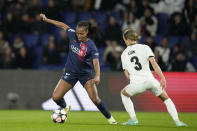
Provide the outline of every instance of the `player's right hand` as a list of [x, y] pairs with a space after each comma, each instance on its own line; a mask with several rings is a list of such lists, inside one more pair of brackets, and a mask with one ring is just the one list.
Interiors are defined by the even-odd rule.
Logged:
[[165, 79], [161, 79], [160, 81], [160, 85], [162, 88], [163, 89], [167, 88], [166, 87], [166, 80]]
[[93, 80], [93, 81], [97, 86], [99, 84], [100, 80], [100, 76], [95, 76]]
[[40, 14], [40, 18], [41, 17], [44, 22], [47, 18], [45, 15], [46, 14]]

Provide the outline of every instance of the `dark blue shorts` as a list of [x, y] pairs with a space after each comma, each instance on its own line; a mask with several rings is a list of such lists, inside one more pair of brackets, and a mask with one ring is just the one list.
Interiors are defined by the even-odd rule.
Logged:
[[78, 80], [82, 85], [83, 87], [85, 85], [88, 80], [93, 79], [93, 74], [92, 73], [82, 74], [75, 73], [69, 72], [64, 72], [61, 78], [62, 79], [67, 82], [73, 86], [77, 83]]

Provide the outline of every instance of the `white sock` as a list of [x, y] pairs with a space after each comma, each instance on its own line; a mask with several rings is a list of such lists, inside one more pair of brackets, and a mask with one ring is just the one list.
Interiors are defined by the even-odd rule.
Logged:
[[176, 122], [179, 121], [178, 114], [176, 108], [174, 104], [169, 97], [168, 99], [164, 101], [165, 104], [169, 113], [174, 121]]
[[133, 103], [130, 98], [131, 97], [128, 97], [124, 95], [121, 93], [122, 102], [127, 112], [129, 113], [131, 120], [137, 120], [136, 115], [134, 109]]

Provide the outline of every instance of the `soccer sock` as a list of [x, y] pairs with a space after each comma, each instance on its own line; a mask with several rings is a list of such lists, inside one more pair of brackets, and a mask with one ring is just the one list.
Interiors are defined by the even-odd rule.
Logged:
[[128, 97], [124, 95], [121, 93], [122, 102], [127, 112], [128, 112], [131, 119], [132, 120], [137, 120], [136, 115], [134, 109], [133, 103], [130, 98], [131, 97]]
[[102, 101], [101, 101], [99, 105], [96, 105], [97, 107], [100, 111], [107, 119], [111, 118], [111, 114], [108, 109]]
[[66, 103], [64, 99], [64, 98], [59, 99], [61, 100], [56, 101], [54, 100], [55, 103], [61, 107], [64, 108], [66, 107]]
[[168, 99], [164, 101], [165, 104], [169, 113], [175, 122], [179, 121], [178, 114], [176, 108], [174, 104], [169, 97]]

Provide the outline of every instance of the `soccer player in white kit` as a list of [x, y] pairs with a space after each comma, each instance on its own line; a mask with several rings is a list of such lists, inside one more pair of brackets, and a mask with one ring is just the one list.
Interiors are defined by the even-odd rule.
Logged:
[[[137, 42], [140, 38], [140, 37], [134, 30], [128, 29], [123, 34], [123, 38], [127, 47], [124, 51], [121, 56], [122, 65], [126, 78], [130, 80], [130, 84], [127, 85], [121, 92], [121, 96], [123, 104], [131, 119], [127, 122], [121, 124], [124, 125], [138, 125], [138, 121], [135, 113], [133, 103], [129, 97], [134, 96], [144, 92], [144, 91], [148, 90], [161, 99], [165, 104], [169, 113], [177, 126], [187, 126], [187, 125], [179, 120], [178, 114], [175, 106], [171, 99], [168, 96], [165, 90], [166, 86], [166, 81], [164, 76], [159, 66], [155, 60], [154, 55], [152, 51], [149, 46], [141, 44], [137, 44]], [[151, 63], [154, 70], [159, 76], [161, 78], [160, 83], [156, 80], [150, 70], [149, 66], [149, 62]]]

